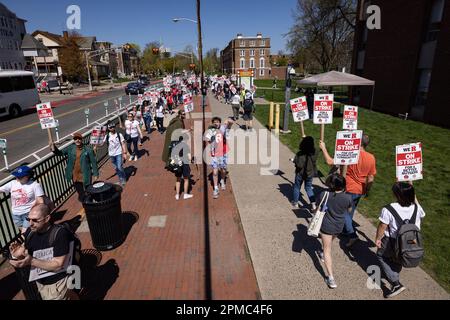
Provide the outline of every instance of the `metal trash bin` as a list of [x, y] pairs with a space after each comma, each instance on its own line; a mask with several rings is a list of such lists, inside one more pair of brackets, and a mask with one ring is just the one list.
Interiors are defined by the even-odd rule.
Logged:
[[83, 206], [85, 210], [87, 220], [89, 227], [93, 245], [97, 250], [104, 251], [115, 249], [123, 242], [124, 238], [121, 204], [121, 198], [122, 188], [114, 184], [102, 182], [98, 182], [87, 187], [86, 192], [86, 196], [83, 202]]
[[16, 277], [18, 281], [19, 285], [22, 290], [26, 300], [42, 300], [41, 296], [39, 292], [35, 281], [29, 283], [30, 267], [25, 267], [23, 268], [14, 268], [15, 270]]

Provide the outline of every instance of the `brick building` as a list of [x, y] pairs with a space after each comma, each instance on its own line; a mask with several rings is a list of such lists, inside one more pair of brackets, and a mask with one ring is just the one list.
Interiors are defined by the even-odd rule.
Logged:
[[[374, 109], [383, 112], [395, 115], [408, 113], [410, 118], [441, 126], [450, 127], [450, 96], [448, 92], [450, 69], [450, 2], [443, 0], [432, 0], [428, 1], [418, 0], [403, 1], [397, 0], [358, 0], [358, 11], [359, 17], [355, 34], [355, 47], [352, 65], [352, 73], [376, 81]], [[368, 30], [364, 14], [368, 5], [378, 5], [381, 10], [381, 30]], [[354, 103], [363, 106], [370, 106], [371, 89], [362, 87], [353, 89]]]
[[255, 79], [267, 79], [271, 78], [270, 51], [270, 38], [264, 37], [259, 32], [256, 37], [245, 37], [240, 34], [237, 35], [235, 39], [231, 40], [228, 45], [220, 54], [221, 58], [222, 72], [226, 74], [237, 74], [238, 70], [249, 69], [254, 69]]

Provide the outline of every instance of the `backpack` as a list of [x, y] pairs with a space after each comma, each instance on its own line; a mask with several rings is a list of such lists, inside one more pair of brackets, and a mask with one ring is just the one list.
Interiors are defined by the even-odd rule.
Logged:
[[173, 173], [179, 173], [182, 171], [183, 163], [182, 157], [179, 154], [175, 153], [173, 155], [172, 150], [182, 141], [172, 141], [169, 146], [169, 160], [167, 166], [166, 165], [167, 170]]
[[[72, 255], [72, 265], [80, 265], [81, 255], [81, 242], [70, 223], [66, 221], [60, 224], [54, 224], [50, 231], [49, 240], [49, 244], [48, 242], [49, 247], [53, 247], [57, 236], [60, 231], [64, 229], [69, 233], [71, 241], [75, 242], [74, 243]], [[29, 243], [29, 242], [34, 234], [32, 230], [27, 236], [25, 240], [25, 244]]]
[[418, 206], [415, 204], [413, 216], [409, 219], [403, 220], [391, 205], [384, 206], [393, 216], [397, 224], [398, 228], [397, 236], [391, 244], [394, 252], [394, 260], [406, 268], [412, 268], [417, 267], [423, 258], [424, 253], [423, 240], [420, 230], [416, 225]]
[[[125, 136], [124, 138], [123, 135], [121, 133], [117, 132], [117, 134], [119, 139], [119, 143], [121, 140], [120, 138], [123, 137], [126, 142]], [[108, 147], [109, 147], [109, 143], [110, 139], [109, 141], [110, 137], [110, 133], [107, 134], [106, 142]]]
[[244, 102], [243, 106], [244, 112], [249, 113], [253, 112], [253, 100], [251, 99], [245, 99]]

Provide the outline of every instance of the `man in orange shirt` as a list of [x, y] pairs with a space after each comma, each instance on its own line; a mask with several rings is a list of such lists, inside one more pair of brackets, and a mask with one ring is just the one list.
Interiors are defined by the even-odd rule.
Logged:
[[[353, 203], [351, 211], [345, 215], [345, 222], [344, 233], [349, 236], [349, 240], [346, 246], [349, 247], [353, 245], [358, 239], [353, 223], [353, 217], [357, 206], [362, 196], [367, 196], [372, 185], [376, 174], [376, 161], [374, 155], [366, 151], [366, 149], [370, 142], [369, 136], [365, 134], [362, 136], [360, 155], [358, 164], [347, 166], [346, 183], [346, 192], [352, 196], [352, 201]], [[327, 152], [325, 143], [320, 140], [320, 147], [323, 152], [326, 161], [329, 166], [333, 165], [334, 161]]]

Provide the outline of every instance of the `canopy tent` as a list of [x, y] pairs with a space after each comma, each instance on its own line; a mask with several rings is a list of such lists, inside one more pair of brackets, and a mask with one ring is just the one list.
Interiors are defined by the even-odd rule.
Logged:
[[312, 76], [299, 81], [298, 82], [299, 85], [308, 86], [322, 87], [345, 86], [373, 86], [372, 92], [371, 107], [372, 109], [373, 105], [373, 100], [375, 85], [375, 81], [369, 80], [352, 74], [335, 71], [328, 72]]

